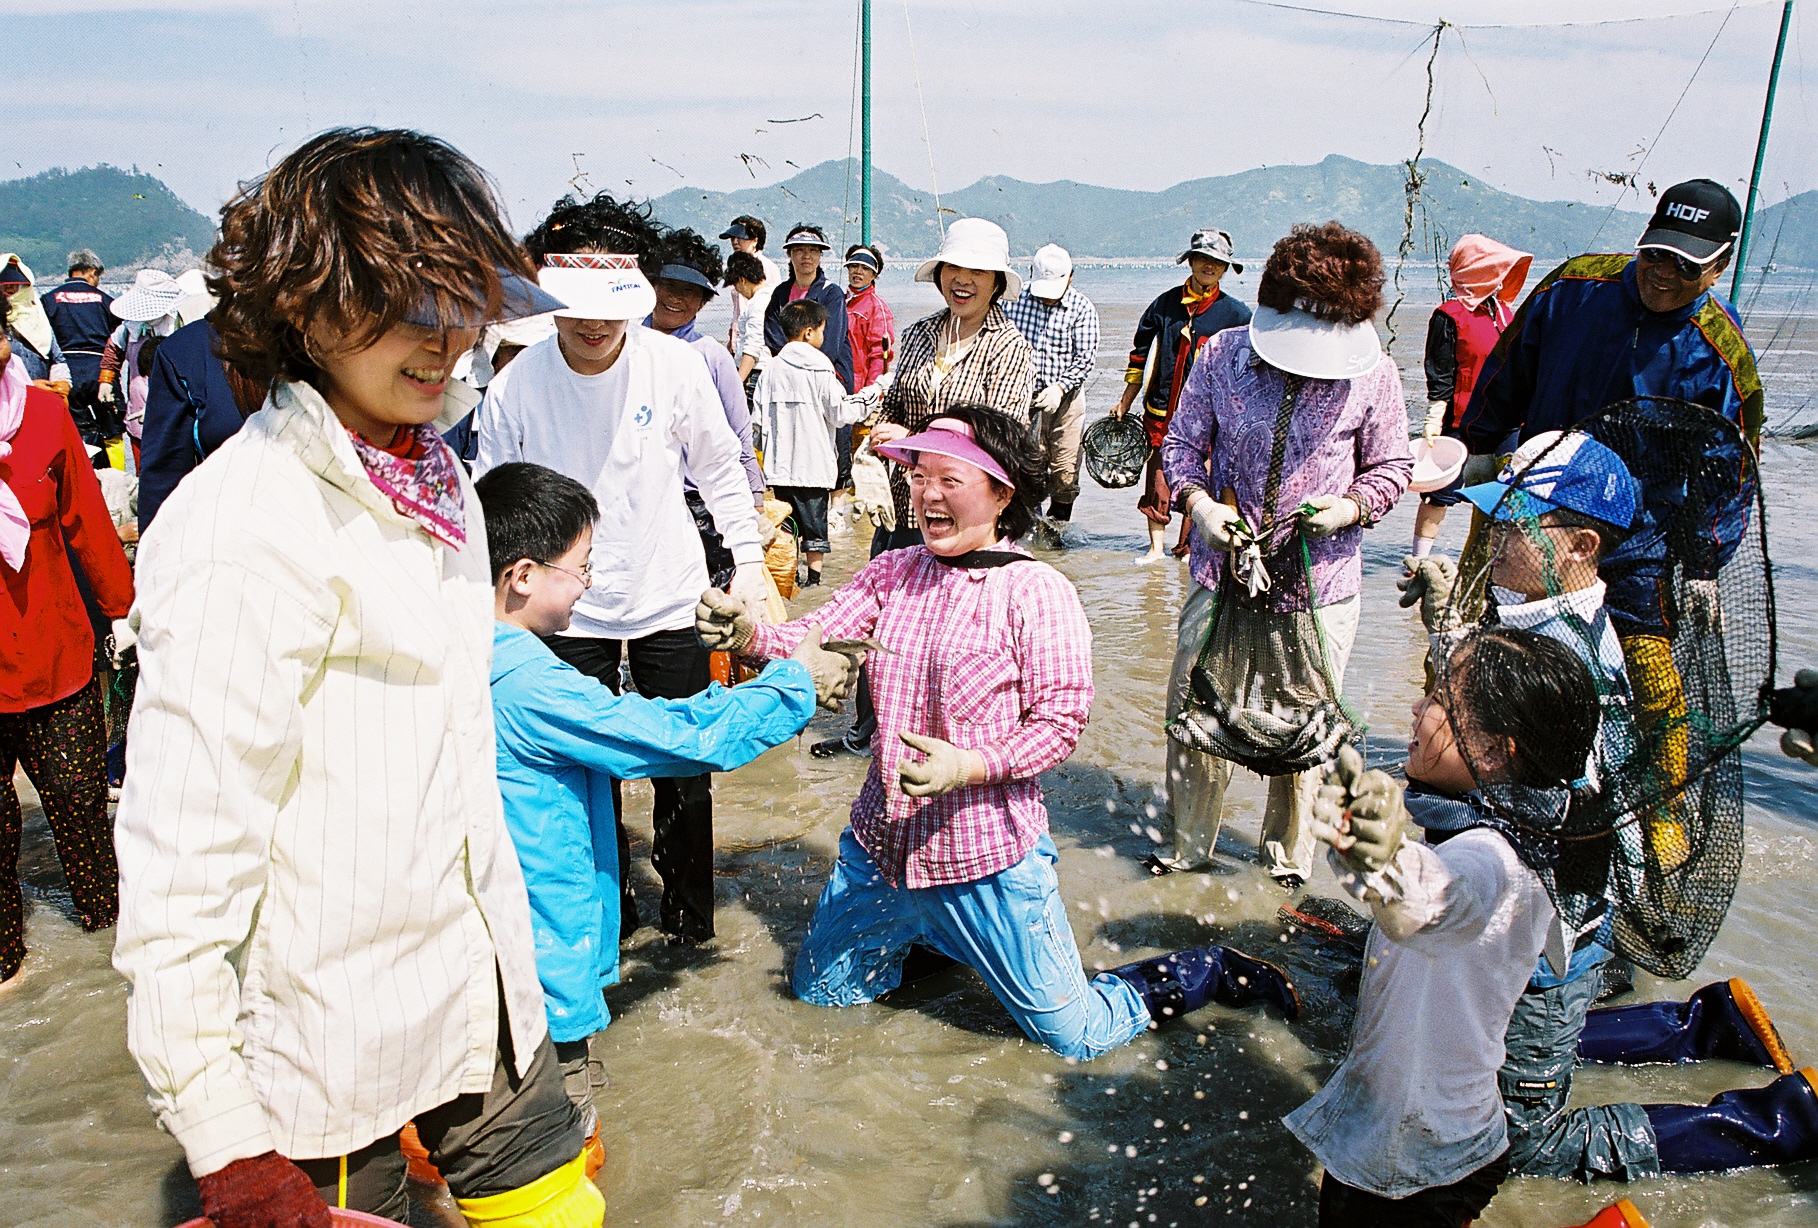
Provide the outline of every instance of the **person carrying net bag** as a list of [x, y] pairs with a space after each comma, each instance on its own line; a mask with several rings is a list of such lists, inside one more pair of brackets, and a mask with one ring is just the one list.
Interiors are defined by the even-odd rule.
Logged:
[[1305, 825], [1316, 766], [1356, 731], [1339, 702], [1340, 683], [1358, 624], [1362, 532], [1395, 506], [1413, 470], [1399, 372], [1382, 348], [1370, 319], [1380, 307], [1384, 277], [1380, 254], [1366, 237], [1335, 223], [1298, 227], [1276, 245], [1261, 278], [1258, 313], [1248, 328], [1226, 330], [1204, 344], [1162, 445], [1162, 466], [1177, 505], [1189, 516], [1193, 590], [1182, 611], [1166, 712], [1170, 744], [1163, 798], [1173, 824], [1173, 849], [1148, 861], [1154, 873], [1209, 867], [1233, 766], [1240, 764], [1272, 777], [1260, 842], [1263, 865], [1280, 884], [1295, 890], [1309, 874], [1313, 840]]

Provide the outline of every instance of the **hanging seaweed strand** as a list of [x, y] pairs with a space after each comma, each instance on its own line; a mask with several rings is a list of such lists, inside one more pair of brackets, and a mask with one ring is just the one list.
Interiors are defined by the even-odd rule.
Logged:
[[1406, 296], [1403, 281], [1405, 265], [1415, 249], [1415, 211], [1418, 203], [1424, 220], [1426, 212], [1422, 191], [1426, 176], [1420, 165], [1425, 146], [1425, 127], [1432, 111], [1435, 82], [1434, 70], [1443, 35], [1450, 23], [1442, 19], [1434, 25], [1431, 35], [1431, 48], [1426, 65], [1426, 91], [1424, 107], [1417, 125], [1417, 147], [1414, 156], [1403, 164], [1406, 172], [1404, 184], [1405, 200], [1404, 233], [1399, 246], [1398, 259], [1393, 279], [1396, 295], [1385, 320], [1391, 350], [1396, 340], [1395, 315]]

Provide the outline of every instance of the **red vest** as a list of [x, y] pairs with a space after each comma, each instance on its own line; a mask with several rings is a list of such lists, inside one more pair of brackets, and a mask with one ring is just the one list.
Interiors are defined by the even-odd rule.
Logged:
[[1455, 388], [1451, 403], [1450, 421], [1455, 427], [1469, 403], [1479, 371], [1501, 335], [1513, 318], [1513, 311], [1499, 298], [1493, 295], [1475, 310], [1467, 309], [1459, 299], [1449, 299], [1438, 308], [1453, 321], [1457, 331]]

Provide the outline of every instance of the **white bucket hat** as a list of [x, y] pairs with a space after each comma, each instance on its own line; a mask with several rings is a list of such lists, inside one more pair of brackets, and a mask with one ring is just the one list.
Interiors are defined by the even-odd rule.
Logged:
[[655, 291], [639, 269], [636, 256], [600, 253], [560, 254], [547, 254], [537, 275], [539, 287], [568, 305], [552, 313], [561, 318], [618, 321], [642, 320], [653, 311], [656, 301]]
[[110, 310], [115, 317], [128, 322], [151, 322], [171, 314], [188, 295], [185, 287], [168, 273], [157, 269], [142, 269], [136, 275], [131, 287], [111, 303]]
[[1252, 349], [1268, 363], [1288, 373], [1314, 379], [1333, 380], [1356, 378], [1368, 373], [1383, 359], [1381, 344], [1372, 321], [1350, 325], [1319, 319], [1300, 304], [1285, 312], [1259, 304], [1248, 327]]
[[995, 223], [979, 218], [963, 218], [948, 227], [937, 255], [918, 266], [914, 281], [934, 284], [936, 267], [942, 263], [973, 270], [1005, 273], [1007, 282], [1003, 298], [1014, 298], [1021, 293], [1022, 279], [1008, 264], [1008, 234]]

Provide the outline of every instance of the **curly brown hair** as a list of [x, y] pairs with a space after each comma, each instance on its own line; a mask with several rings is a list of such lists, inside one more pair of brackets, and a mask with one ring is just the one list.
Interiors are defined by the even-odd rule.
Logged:
[[1257, 295], [1259, 304], [1282, 312], [1299, 306], [1319, 319], [1353, 325], [1368, 321], [1382, 308], [1385, 276], [1381, 254], [1370, 238], [1333, 220], [1322, 225], [1300, 224], [1276, 243], [1262, 273]]
[[220, 301], [210, 318], [220, 336], [219, 356], [262, 385], [274, 379], [309, 380], [319, 375], [307, 335], [327, 332], [355, 351], [371, 344], [415, 311], [432, 305], [438, 319], [495, 319], [503, 297], [500, 271], [535, 276], [528, 258], [505, 224], [492, 186], [476, 164], [438, 138], [410, 130], [341, 128], [312, 137], [222, 207], [220, 237], [207, 258], [214, 271], [207, 284]]

